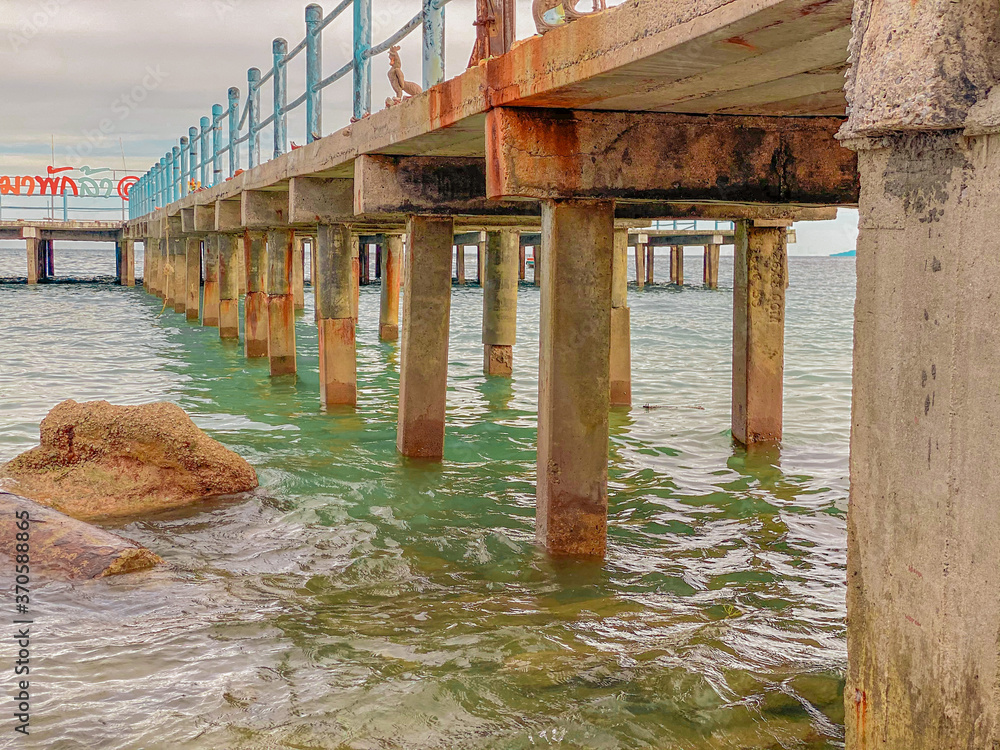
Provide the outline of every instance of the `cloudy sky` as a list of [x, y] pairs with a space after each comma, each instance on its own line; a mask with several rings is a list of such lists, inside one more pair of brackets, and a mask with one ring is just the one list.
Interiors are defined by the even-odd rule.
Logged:
[[[227, 88], [237, 86], [245, 93], [247, 68], [254, 66], [266, 71], [270, 64], [272, 39], [283, 36], [293, 47], [304, 35], [304, 0], [0, 0], [0, 175], [38, 173], [54, 161], [58, 165], [127, 168], [141, 174], [218, 103], [225, 104]], [[837, 221], [798, 225], [799, 242], [792, 252], [824, 255], [853, 248], [857, 222], [855, 211], [841, 211]], [[449, 78], [465, 69], [474, 39], [474, 0], [452, 0], [447, 7], [446, 68]], [[373, 38], [377, 43], [398, 29], [418, 11], [421, 0], [373, 0]], [[324, 73], [330, 73], [348, 60], [351, 48], [351, 16], [347, 12], [324, 32]], [[324, 90], [323, 130], [326, 134], [348, 123], [351, 112], [350, 76]], [[420, 81], [419, 31], [402, 43], [403, 68], [409, 79]], [[381, 102], [391, 92], [385, 74], [387, 60], [373, 60], [373, 103]], [[304, 75], [302, 54], [289, 66], [289, 99], [302, 92]], [[533, 34], [529, 0], [518, 0], [518, 39]], [[294, 112], [289, 121], [289, 140], [304, 143], [304, 125]], [[334, 0], [325, 0], [327, 11], [336, 6]], [[266, 92], [262, 104], [266, 112], [270, 105]]]

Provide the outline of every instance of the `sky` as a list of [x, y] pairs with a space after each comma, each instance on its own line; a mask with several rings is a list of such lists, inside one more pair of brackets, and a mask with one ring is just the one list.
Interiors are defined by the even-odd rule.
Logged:
[[[255, 66], [266, 72], [271, 62], [271, 40], [283, 36], [292, 48], [304, 35], [304, 0], [0, 0], [0, 176], [43, 172], [54, 161], [58, 165], [124, 168], [141, 174], [218, 103], [225, 105], [227, 88], [235, 85], [245, 92], [247, 68]], [[791, 254], [826, 255], [855, 247], [857, 211], [841, 210], [836, 221], [797, 223], [798, 242], [788, 248]], [[474, 39], [474, 0], [451, 0], [446, 9], [446, 75], [450, 78], [465, 69]], [[382, 41], [417, 13], [421, 0], [373, 0], [373, 41]], [[345, 13], [324, 32], [324, 73], [328, 74], [347, 61], [352, 47], [350, 13]], [[323, 131], [327, 134], [349, 123], [351, 112], [350, 76], [324, 90]], [[420, 80], [419, 30], [402, 43], [403, 70], [409, 80]], [[373, 59], [373, 108], [392, 92], [386, 77], [387, 59]], [[525, 38], [534, 32], [529, 0], [518, 0], [517, 38]], [[303, 55], [289, 66], [289, 99], [303, 91]], [[302, 106], [289, 117], [289, 139], [301, 144], [305, 142]], [[327, 12], [336, 6], [334, 0], [324, 0]], [[267, 95], [261, 103], [266, 112], [271, 104]]]

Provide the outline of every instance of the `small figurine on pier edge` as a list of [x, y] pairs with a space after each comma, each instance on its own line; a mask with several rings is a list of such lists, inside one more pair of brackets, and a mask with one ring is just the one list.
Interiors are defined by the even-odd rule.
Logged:
[[415, 82], [407, 81], [403, 73], [399, 51], [400, 47], [397, 45], [390, 48], [389, 53], [390, 68], [387, 75], [391, 85], [395, 93], [395, 97], [386, 97], [386, 107], [393, 106], [402, 102], [404, 98], [422, 93], [422, 87]]

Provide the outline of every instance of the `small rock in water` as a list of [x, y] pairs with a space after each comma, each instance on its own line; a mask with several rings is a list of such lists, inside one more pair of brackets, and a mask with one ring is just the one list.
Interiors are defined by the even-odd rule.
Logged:
[[55, 406], [41, 423], [41, 445], [16, 457], [0, 470], [0, 477], [11, 490], [80, 520], [134, 516], [192, 504], [208, 496], [234, 494], [258, 487], [256, 471], [242, 458], [205, 434], [178, 405], [163, 402], [136, 406], [117, 406], [104, 401], [79, 403], [69, 399]]

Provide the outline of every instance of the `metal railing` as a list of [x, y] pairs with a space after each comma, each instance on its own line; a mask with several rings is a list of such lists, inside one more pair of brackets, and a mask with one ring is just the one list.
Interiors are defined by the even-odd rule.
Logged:
[[713, 220], [691, 219], [689, 220], [657, 220], [653, 222], [652, 229], [659, 231], [734, 231], [734, 222], [727, 220]]
[[[287, 42], [281, 38], [273, 40], [271, 66], [265, 74], [255, 67], [248, 69], [247, 94], [241, 112], [239, 87], [229, 88], [226, 108], [219, 104], [212, 105], [211, 116], [202, 117], [198, 127], [193, 127], [134, 186], [130, 195], [129, 216], [135, 219], [186, 195], [193, 189], [213, 186], [241, 171], [241, 152], [245, 151], [247, 169], [261, 164], [260, 135], [269, 127], [273, 135], [272, 159], [288, 151], [287, 114], [305, 103], [306, 123], [305, 143], [310, 143], [322, 137], [322, 90], [353, 72], [353, 119], [360, 119], [371, 113], [371, 58], [387, 51], [420, 26], [422, 30], [422, 81], [424, 90], [442, 82], [445, 76], [444, 7], [450, 0], [421, 0], [421, 10], [408, 22], [382, 42], [372, 45], [372, 0], [341, 0], [327, 16], [319, 5], [311, 4], [305, 8], [306, 34], [290, 51]], [[323, 78], [322, 45], [323, 30], [349, 8], [353, 10], [353, 58]], [[305, 52], [305, 88], [292, 102], [287, 102], [287, 67], [294, 58]], [[271, 113], [263, 118], [259, 92], [269, 81], [272, 85], [273, 104]]]
[[[21, 202], [10, 202], [9, 198], [0, 197], [0, 220], [29, 219], [33, 221], [68, 221], [77, 217], [77, 214], [105, 214], [103, 218], [120, 217], [123, 221], [126, 217], [126, 201], [119, 198], [99, 198], [70, 196], [68, 192], [53, 196], [21, 196]], [[111, 205], [93, 205], [95, 201], [106, 201]], [[38, 217], [38, 213], [44, 214]]]

